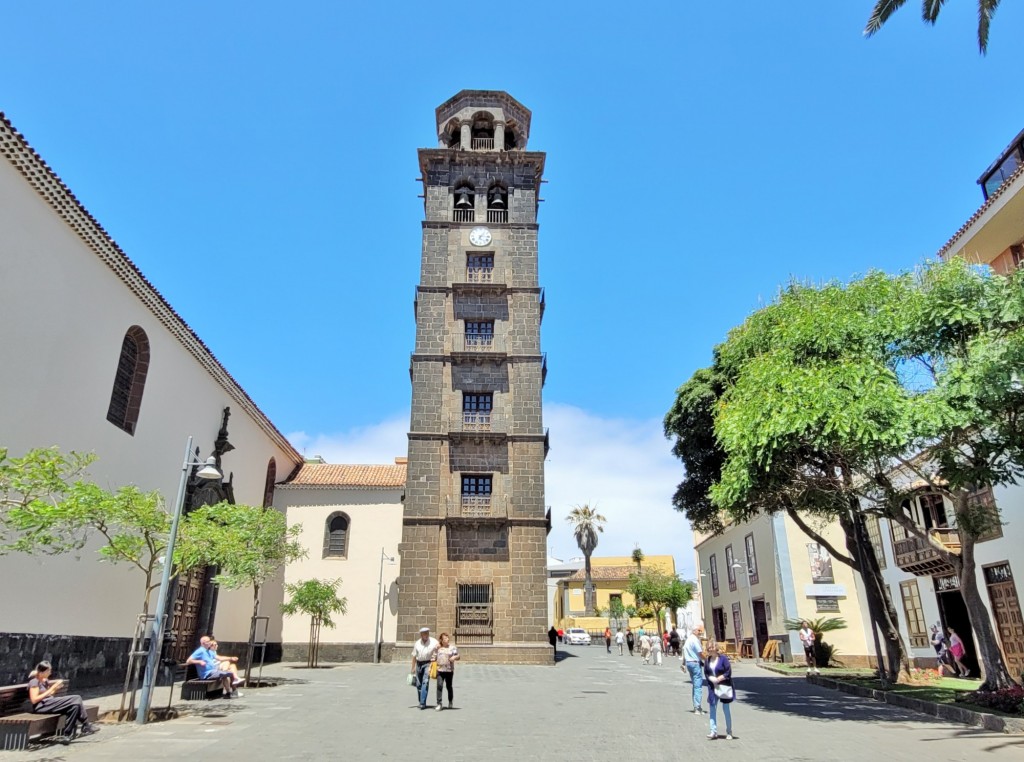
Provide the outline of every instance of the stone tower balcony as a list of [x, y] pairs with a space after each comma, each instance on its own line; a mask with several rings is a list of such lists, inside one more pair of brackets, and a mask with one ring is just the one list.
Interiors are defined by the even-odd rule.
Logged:
[[439, 148], [446, 148], [462, 151], [484, 152], [526, 150], [531, 118], [531, 111], [503, 91], [463, 90], [436, 109]]

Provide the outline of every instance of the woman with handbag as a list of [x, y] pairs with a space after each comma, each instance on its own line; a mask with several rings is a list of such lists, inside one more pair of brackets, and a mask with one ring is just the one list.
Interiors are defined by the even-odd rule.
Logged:
[[721, 703], [726, 723], [726, 740], [732, 740], [731, 704], [735, 697], [733, 686], [731, 665], [727, 657], [719, 652], [719, 648], [716, 640], [712, 640], [707, 643], [706, 650], [707, 655], [704, 662], [703, 669], [705, 680], [708, 685], [708, 697], [710, 713], [710, 731], [707, 737], [710, 741], [719, 738], [716, 721], [718, 704]]
[[435, 659], [431, 667], [431, 675], [436, 681], [437, 700], [436, 711], [442, 711], [442, 692], [443, 686], [447, 685], [448, 709], [453, 709], [453, 680], [455, 664], [460, 658], [457, 647], [450, 645], [450, 639], [448, 633], [442, 633], [439, 637], [439, 646], [435, 653]]

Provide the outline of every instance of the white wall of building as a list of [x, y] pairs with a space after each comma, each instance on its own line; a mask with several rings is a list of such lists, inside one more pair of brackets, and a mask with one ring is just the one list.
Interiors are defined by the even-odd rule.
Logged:
[[[378, 582], [383, 573], [382, 588], [390, 597], [383, 607], [383, 643], [394, 643], [396, 636], [396, 618], [400, 592], [395, 584], [400, 570], [400, 560], [397, 554], [402, 532], [403, 489], [341, 488], [319, 488], [283, 486], [276, 491], [275, 506], [286, 513], [289, 525], [302, 524], [300, 541], [308, 550], [308, 558], [288, 565], [285, 580], [290, 584], [309, 579], [343, 579], [338, 595], [347, 599], [347, 613], [336, 618], [336, 628], [321, 630], [321, 643], [373, 643], [378, 605]], [[339, 510], [350, 519], [347, 541], [347, 556], [343, 558], [323, 558], [325, 527], [328, 517]], [[306, 644], [309, 637], [309, 619], [303, 615], [283, 618], [283, 643]], [[382, 552], [396, 562], [382, 561]]]
[[[223, 457], [225, 476], [233, 474], [236, 502], [261, 505], [269, 459], [276, 459], [278, 479], [286, 478], [300, 458], [208, 354], [205, 366], [180, 338], [190, 333], [88, 218], [72, 203], [66, 220], [9, 162], [0, 158], [0, 344], [5, 355], [0, 380], [0, 443], [15, 457], [34, 447], [57, 446], [64, 451], [92, 452], [99, 458], [88, 471], [92, 480], [110, 489], [129, 484], [162, 492], [169, 507], [174, 502], [187, 437], [193, 434], [204, 458], [209, 454], [220, 427], [223, 407], [230, 407], [229, 438], [235, 449]], [[127, 568], [98, 562], [93, 546], [76, 556], [32, 557], [21, 555], [0, 556], [0, 578], [24, 580], [23, 585], [0, 584], [1, 631], [130, 637], [141, 603], [142, 575]], [[150, 344], [150, 363], [137, 427], [133, 436], [105, 420], [124, 334], [134, 324], [146, 331]], [[220, 594], [216, 623], [221, 640], [246, 639], [249, 630], [250, 592]], [[102, 254], [119, 266], [133, 288], [101, 258]]]

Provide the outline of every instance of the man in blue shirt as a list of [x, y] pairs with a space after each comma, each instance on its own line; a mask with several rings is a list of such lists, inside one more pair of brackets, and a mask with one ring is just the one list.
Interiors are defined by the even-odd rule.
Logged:
[[703, 648], [699, 637], [704, 633], [702, 625], [697, 625], [688, 635], [683, 645], [683, 669], [689, 673], [692, 685], [693, 714], [702, 714], [701, 691], [704, 677], [702, 664], [703, 654]]
[[208, 648], [212, 638], [208, 636], [203, 636], [200, 640], [200, 646], [191, 654], [186, 663], [196, 666], [200, 679], [217, 679], [221, 682], [224, 698], [233, 698], [237, 695], [232, 683], [233, 674], [229, 671], [221, 671], [217, 656]]

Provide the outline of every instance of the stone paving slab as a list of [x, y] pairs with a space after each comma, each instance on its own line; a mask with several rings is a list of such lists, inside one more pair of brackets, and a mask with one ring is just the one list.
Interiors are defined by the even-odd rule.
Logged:
[[[245, 691], [244, 699], [188, 703], [192, 715], [146, 726], [106, 726], [100, 734], [66, 746], [44, 746], [29, 752], [0, 752], [0, 762], [122, 760], [317, 760], [335, 758], [351, 760], [438, 759], [449, 761], [556, 760], [560, 762], [619, 759], [659, 760], [861, 760], [874, 756], [897, 761], [1024, 760], [1024, 738], [954, 724], [904, 709], [818, 687], [801, 680], [771, 674], [745, 663], [735, 667], [739, 699], [733, 704], [735, 741], [707, 741], [707, 717], [687, 713], [690, 686], [676, 659], [668, 658], [663, 666], [643, 666], [638, 658], [606, 653], [602, 647], [568, 647], [556, 667], [459, 664], [455, 680], [455, 710], [419, 711], [414, 690], [405, 684], [407, 664], [344, 664], [332, 669], [308, 670], [286, 665], [271, 665], [263, 675], [284, 680], [279, 687]], [[155, 704], [167, 700], [166, 689], [160, 689]]]

